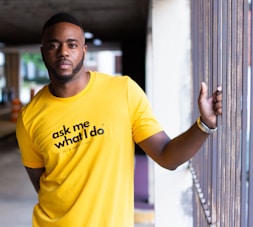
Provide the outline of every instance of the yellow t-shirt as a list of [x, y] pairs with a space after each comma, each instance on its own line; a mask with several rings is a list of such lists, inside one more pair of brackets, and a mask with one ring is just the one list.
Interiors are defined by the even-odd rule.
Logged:
[[130, 227], [134, 225], [133, 183], [134, 173], [134, 142], [139, 142], [162, 130], [159, 124], [154, 118], [145, 94], [133, 80], [126, 76], [119, 76], [115, 77], [95, 72], [91, 72], [90, 80], [86, 88], [76, 95], [68, 98], [59, 98], [51, 95], [47, 85], [42, 89], [22, 111], [17, 122], [17, 136], [24, 166], [32, 168], [45, 167], [45, 171], [40, 180], [40, 190], [38, 196], [39, 203], [34, 207], [33, 220], [33, 227]]

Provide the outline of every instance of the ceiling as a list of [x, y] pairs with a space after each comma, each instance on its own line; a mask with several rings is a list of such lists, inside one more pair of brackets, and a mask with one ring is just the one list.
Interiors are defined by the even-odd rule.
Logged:
[[98, 38], [106, 42], [120, 42], [123, 40], [136, 37], [143, 36], [146, 32], [147, 19], [149, 6], [149, 0], [0, 0], [0, 42], [6, 46], [35, 44], [39, 43], [41, 29], [45, 21], [53, 14], [59, 12], [66, 12], [70, 13], [79, 19], [82, 23], [85, 29], [93, 33]]

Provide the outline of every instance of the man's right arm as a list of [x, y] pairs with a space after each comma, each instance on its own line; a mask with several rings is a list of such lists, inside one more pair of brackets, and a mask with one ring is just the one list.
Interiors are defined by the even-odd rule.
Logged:
[[45, 172], [45, 168], [44, 167], [42, 168], [33, 168], [25, 167], [31, 181], [37, 193], [39, 192], [40, 188], [40, 179], [41, 175]]

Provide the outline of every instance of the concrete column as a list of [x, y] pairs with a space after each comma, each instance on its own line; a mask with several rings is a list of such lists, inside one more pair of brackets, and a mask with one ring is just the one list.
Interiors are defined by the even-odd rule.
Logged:
[[[155, 114], [170, 137], [174, 137], [185, 130], [192, 124], [191, 119], [191, 94], [192, 82], [191, 78], [190, 45], [190, 17], [189, 12], [191, 3], [187, 0], [152, 0], [150, 11], [148, 32], [147, 37], [146, 78], [146, 91], [154, 110]], [[155, 164], [154, 167], [154, 199], [151, 195], [151, 201], [154, 200], [155, 206], [155, 226], [160, 227], [176, 226], [185, 227], [189, 227], [192, 225], [191, 210], [191, 178], [186, 163], [174, 171], [168, 171]], [[151, 171], [153, 166], [150, 166]], [[153, 191], [151, 186], [151, 192]]]
[[5, 56], [5, 73], [7, 85], [8, 88], [14, 88], [16, 97], [19, 98], [20, 80], [19, 70], [20, 64], [20, 57], [19, 53], [6, 53]]

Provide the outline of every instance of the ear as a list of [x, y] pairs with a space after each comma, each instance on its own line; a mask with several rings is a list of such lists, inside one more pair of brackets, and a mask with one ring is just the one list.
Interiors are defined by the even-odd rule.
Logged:
[[87, 49], [88, 48], [86, 44], [84, 44], [83, 48], [84, 58], [84, 60], [86, 55]]
[[44, 47], [42, 46], [41, 45], [40, 50], [43, 62], [45, 62], [44, 59]]
[[43, 53], [44, 47], [42, 45], [40, 48], [40, 52]]
[[83, 50], [86, 54], [87, 48], [88, 48], [86, 44], [84, 44], [83, 49]]

